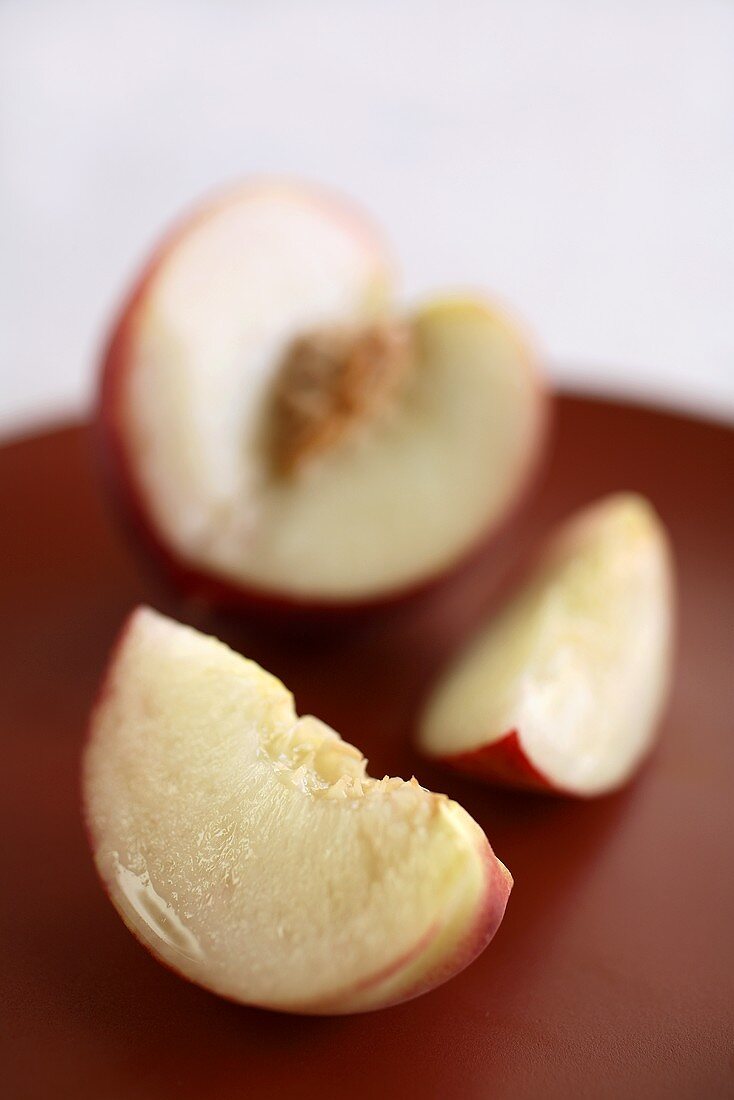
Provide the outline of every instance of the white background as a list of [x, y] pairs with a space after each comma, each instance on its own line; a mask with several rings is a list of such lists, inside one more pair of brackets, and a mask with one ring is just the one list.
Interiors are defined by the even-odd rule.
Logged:
[[402, 260], [406, 297], [464, 285], [494, 289], [528, 321], [548, 353], [553, 375], [567, 386], [635, 394], [734, 418], [734, 2], [716, 0], [262, 0], [258, 4], [231, 0], [0, 0], [0, 429], [86, 406], [92, 391], [96, 350], [112, 308], [146, 250], [170, 217], [212, 187], [254, 171], [299, 174], [351, 192], [385, 225]]

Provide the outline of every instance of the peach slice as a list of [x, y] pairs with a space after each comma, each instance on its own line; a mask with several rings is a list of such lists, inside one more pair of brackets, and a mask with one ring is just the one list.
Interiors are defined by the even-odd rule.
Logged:
[[449, 669], [427, 705], [419, 736], [421, 750], [455, 768], [496, 782], [583, 796], [600, 795], [626, 782], [650, 748], [669, 686], [673, 627], [673, 567], [667, 534], [649, 503], [632, 493], [610, 496], [576, 514], [551, 536], [529, 578], [496, 618], [485, 627]]
[[444, 573], [507, 515], [535, 466], [544, 432], [546, 401], [530, 350], [503, 314], [479, 299], [447, 299], [405, 317], [394, 313], [390, 263], [374, 230], [341, 202], [294, 184], [244, 185], [193, 216], [172, 235], [145, 270], [113, 333], [104, 364], [100, 418], [118, 484], [147, 539], [183, 585], [221, 603], [238, 605], [267, 600], [295, 606], [351, 608], [401, 596]]
[[410, 781], [369, 778], [363, 755], [315, 717], [297, 717], [290, 693], [277, 679], [217, 641], [141, 607], [131, 615], [118, 642], [94, 713], [83, 765], [83, 803], [96, 866], [111, 899], [127, 926], [157, 958], [195, 983], [236, 1001], [292, 1012], [343, 1013], [373, 1009], [414, 997], [451, 977], [481, 952], [499, 927], [513, 880], [494, 855], [482, 830], [459, 805]]

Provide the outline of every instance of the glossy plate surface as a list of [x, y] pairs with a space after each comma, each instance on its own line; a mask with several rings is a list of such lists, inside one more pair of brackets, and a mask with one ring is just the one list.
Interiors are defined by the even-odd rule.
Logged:
[[[63, 427], [0, 447], [0, 604], [2, 620], [0, 691], [0, 832], [4, 854], [0, 909], [3, 1096], [12, 1097], [197, 1098], [374, 1096], [491, 1098], [619, 1097], [719, 1097], [734, 1093], [734, 497], [734, 431], [712, 424], [613, 403], [562, 398], [545, 481], [501, 540], [433, 594], [388, 615], [322, 634], [241, 622], [177, 599], [146, 571], [111, 517], [97, 473], [91, 437], [83, 426]], [[283, 678], [302, 711], [318, 715], [367, 752], [374, 773], [416, 774], [426, 785], [455, 796], [477, 818], [516, 880], [503, 926], [485, 954], [455, 980], [417, 1001], [370, 1015], [324, 1019], [281, 1016], [228, 1004], [179, 979], [154, 962], [126, 931], [96, 880], [79, 816], [78, 765], [87, 713], [113, 637], [128, 609], [141, 600], [221, 637]], [[410, 749], [411, 725], [433, 677], [502, 589], [502, 584], [543, 530], [573, 508], [613, 488], [648, 493], [671, 529], [680, 577], [680, 635], [676, 685], [659, 747], [637, 780], [622, 793], [589, 804], [489, 790], [421, 762]]]

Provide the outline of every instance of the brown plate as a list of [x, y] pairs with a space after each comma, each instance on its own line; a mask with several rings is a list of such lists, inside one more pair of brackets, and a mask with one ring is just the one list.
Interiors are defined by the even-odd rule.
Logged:
[[[407, 607], [337, 634], [278, 633], [182, 603], [149, 576], [112, 521], [100, 490], [88, 430], [65, 426], [1, 447], [0, 648], [0, 833], [4, 854], [0, 894], [2, 1094], [10, 1098], [265, 1097], [561, 1097], [708, 1098], [734, 1094], [734, 858], [734, 616], [732, 483], [734, 479], [734, 432], [712, 424], [623, 405], [564, 397], [545, 482], [511, 531], [443, 588]], [[182, 981], [152, 960], [123, 927], [95, 878], [79, 816], [78, 763], [86, 716], [112, 639], [129, 608], [141, 600], [220, 635], [276, 673], [294, 690], [300, 710], [317, 713], [365, 750], [376, 773], [411, 774], [460, 800], [482, 825], [517, 882], [501, 930], [486, 952], [458, 978], [419, 1000], [367, 1016], [299, 1019], [232, 1005]], [[679, 566], [681, 627], [678, 672], [660, 746], [636, 781], [622, 793], [589, 804], [492, 791], [420, 762], [408, 744], [415, 713], [434, 675], [495, 596], [513, 562], [553, 520], [596, 495], [614, 489], [637, 489], [651, 496], [671, 530]]]

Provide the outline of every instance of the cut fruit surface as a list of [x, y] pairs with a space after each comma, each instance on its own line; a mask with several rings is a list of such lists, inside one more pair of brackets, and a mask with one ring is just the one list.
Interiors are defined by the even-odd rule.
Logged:
[[409, 781], [368, 778], [363, 755], [313, 716], [297, 718], [291, 695], [278, 680], [217, 641], [144, 608], [132, 614], [117, 645], [93, 718], [82, 771], [85, 812], [96, 865], [111, 899], [130, 929], [160, 959], [191, 980], [237, 1001], [288, 1011], [334, 1013], [373, 1009], [417, 995], [454, 975], [482, 950], [500, 923], [513, 880], [493, 854], [482, 830], [460, 806]]
[[401, 594], [445, 571], [508, 513], [534, 466], [543, 436], [546, 400], [529, 351], [508, 321], [483, 301], [448, 299], [403, 318], [393, 315], [390, 265], [374, 231], [339, 203], [294, 185], [269, 184], [237, 190], [181, 227], [148, 268], [114, 331], [104, 366], [100, 417], [120, 484], [151, 539], [184, 574], [215, 580], [221, 593], [271, 595], [298, 603], [352, 605]]
[[531, 574], [514, 597], [456, 660], [429, 700], [419, 735], [421, 749], [455, 768], [502, 783], [583, 795], [597, 795], [621, 785], [632, 773], [651, 745], [669, 684], [672, 646], [674, 597], [671, 555], [666, 532], [650, 505], [642, 497], [619, 493], [578, 512], [552, 535]]

